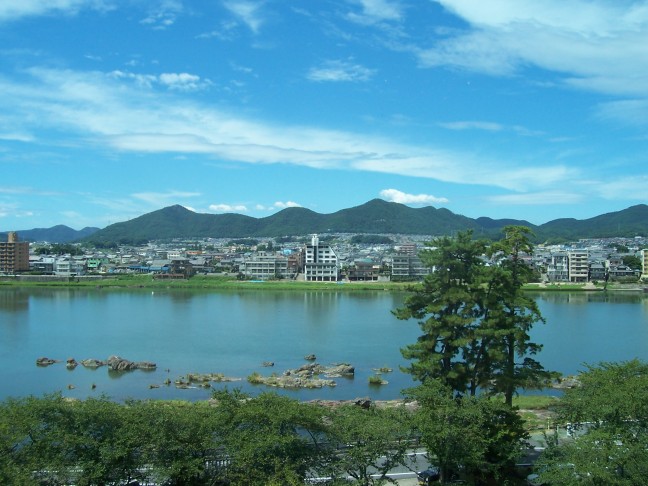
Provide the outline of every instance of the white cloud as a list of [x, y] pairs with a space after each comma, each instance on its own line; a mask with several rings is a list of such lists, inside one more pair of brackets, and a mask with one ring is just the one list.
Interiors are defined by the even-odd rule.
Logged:
[[273, 206], [276, 208], [283, 209], [291, 207], [302, 207], [302, 205], [298, 203], [291, 201], [282, 202], [280, 201], [276, 201]]
[[619, 200], [634, 199], [646, 203], [648, 200], [648, 175], [637, 175], [632, 177], [622, 176], [617, 179], [607, 181], [601, 184], [596, 184], [595, 187], [601, 197], [611, 200]]
[[147, 15], [141, 22], [142, 24], [150, 26], [157, 30], [163, 30], [175, 23], [179, 14], [183, 11], [183, 3], [179, 0], [161, 0], [156, 2], [152, 2]]
[[254, 164], [291, 164], [314, 168], [378, 172], [433, 179], [446, 182], [487, 185], [519, 191], [532, 191], [556, 184], [572, 184], [580, 172], [565, 165], [545, 163], [528, 168], [522, 167], [518, 160], [492, 159], [486, 155], [425, 145], [402, 144], [386, 138], [341, 131], [250, 120], [237, 113], [225, 112], [180, 96], [170, 97], [142, 85], [136, 86], [125, 83], [120, 77], [94, 72], [34, 68], [27, 72], [28, 76], [14, 82], [0, 76], [0, 106], [3, 106], [5, 123], [19, 133], [34, 133], [37, 137], [47, 128], [66, 134], [60, 141], [67, 143], [86, 143], [134, 153], [206, 154], [220, 161]]
[[460, 17], [470, 25], [471, 29], [448, 32], [444, 38], [435, 40], [433, 48], [415, 49], [423, 66], [449, 66], [496, 75], [510, 75], [530, 65], [563, 74], [563, 82], [576, 88], [613, 94], [636, 94], [648, 97], [648, 5], [644, 2], [621, 2], [614, 0], [575, 0], [567, 2], [560, 0], [543, 0], [532, 2], [524, 2], [513, 0], [494, 0], [487, 2], [476, 0], [435, 0], [449, 11]]
[[347, 15], [347, 18], [352, 21], [363, 24], [371, 24], [383, 21], [399, 21], [402, 17], [402, 8], [399, 2], [392, 0], [351, 0], [352, 4], [361, 6], [361, 13], [351, 13]]
[[538, 205], [542, 206], [549, 205], [557, 205], [576, 204], [581, 202], [585, 199], [583, 194], [548, 191], [546, 192], [539, 192], [511, 194], [491, 196], [484, 198], [489, 202], [502, 205]]
[[438, 197], [426, 194], [408, 194], [395, 189], [385, 189], [380, 192], [380, 196], [387, 201], [403, 204], [441, 204], [449, 202], [448, 198], [442, 197]]
[[162, 207], [179, 204], [178, 200], [183, 200], [200, 196], [201, 193], [194, 192], [172, 191], [166, 192], [150, 192], [136, 193], [132, 194], [133, 198], [146, 202], [152, 206], [157, 207]]
[[0, 202], [0, 218], [11, 217], [20, 218], [33, 216], [35, 212], [28, 210], [20, 209], [18, 205], [13, 203], [6, 203]]
[[35, 141], [33, 135], [25, 133], [17, 133], [0, 133], [0, 140], [10, 141], [29, 142]]
[[159, 76], [159, 82], [171, 89], [183, 91], [192, 91], [201, 89], [209, 83], [202, 80], [199, 76], [186, 73], [164, 73]]
[[492, 122], [466, 121], [461, 121], [457, 122], [451, 122], [439, 123], [439, 126], [452, 130], [473, 130], [496, 131], [500, 131], [504, 128], [501, 124]]
[[209, 205], [209, 210], [216, 212], [247, 212], [248, 208], [244, 205], [239, 205], [241, 204], [236, 205], [224, 204], [213, 204]]
[[344, 61], [334, 60], [324, 62], [322, 66], [315, 68], [311, 68], [306, 77], [312, 81], [351, 82], [357, 82], [368, 81], [375, 74], [375, 70], [370, 69], [360, 65]]
[[233, 14], [249, 27], [252, 32], [257, 34], [264, 20], [260, 11], [263, 3], [245, 0], [232, 0], [230, 1], [226, 1], [223, 5]]
[[632, 99], [603, 103], [598, 106], [596, 112], [599, 117], [603, 119], [610, 119], [636, 125], [648, 125], [648, 99]]
[[116, 79], [123, 79], [132, 80], [138, 85], [144, 87], [151, 87], [157, 83], [171, 90], [186, 91], [194, 91], [206, 88], [212, 84], [208, 79], [201, 79], [198, 75], [186, 73], [163, 73], [159, 75], [141, 74], [134, 73], [118, 70], [109, 73], [108, 75]]
[[2, 0], [0, 3], [0, 22], [14, 20], [22, 17], [33, 16], [57, 13], [62, 14], [76, 14], [81, 10], [86, 8], [91, 9], [106, 10], [110, 9], [108, 1], [100, 0]]

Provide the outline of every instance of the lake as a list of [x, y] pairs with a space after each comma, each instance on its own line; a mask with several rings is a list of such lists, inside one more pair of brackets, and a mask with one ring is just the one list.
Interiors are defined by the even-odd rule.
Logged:
[[[401, 305], [406, 294], [397, 292], [308, 291], [300, 292], [262, 291], [107, 290], [48, 289], [7, 287], [0, 290], [0, 398], [59, 392], [66, 396], [82, 398], [104, 394], [116, 400], [150, 398], [200, 400], [210, 397], [210, 391], [200, 388], [184, 389], [163, 385], [166, 379], [174, 380], [190, 373], [222, 373], [242, 380], [214, 387], [240, 388], [253, 394], [273, 390], [303, 400], [319, 398], [336, 400], [364, 397], [380, 400], [399, 398], [400, 390], [414, 384], [398, 367], [406, 363], [399, 354], [402, 347], [415, 341], [420, 331], [415, 321], [398, 321], [389, 311]], [[597, 293], [539, 292], [533, 294], [547, 323], [535, 325], [531, 338], [545, 346], [538, 358], [547, 368], [571, 375], [584, 368], [583, 364], [639, 358], [648, 361], [648, 295], [632, 292]], [[246, 377], [255, 371], [265, 375], [299, 367], [307, 354], [315, 354], [322, 365], [345, 362], [356, 366], [355, 378], [336, 378], [337, 386], [313, 390], [283, 390], [247, 384]], [[107, 368], [89, 369], [81, 366], [69, 371], [65, 366], [65, 359], [107, 358], [114, 354], [133, 361], [152, 361], [158, 364], [156, 371], [109, 372]], [[395, 369], [382, 376], [390, 383], [382, 386], [369, 386], [368, 379], [381, 366]], [[48, 367], [37, 367], [35, 361], [41, 355], [63, 361]], [[261, 366], [266, 360], [276, 363], [272, 368]]]

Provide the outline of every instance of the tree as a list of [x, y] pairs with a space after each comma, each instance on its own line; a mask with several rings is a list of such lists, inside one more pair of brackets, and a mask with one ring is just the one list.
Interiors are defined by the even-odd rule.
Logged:
[[558, 484], [631, 485], [648, 484], [648, 364], [637, 360], [618, 363], [602, 363], [596, 366], [587, 366], [587, 370], [579, 376], [580, 386], [566, 391], [558, 409], [558, 419], [572, 424], [577, 433], [573, 440], [561, 443], [554, 440], [536, 464], [541, 480]]
[[532, 269], [521, 259], [524, 254], [529, 255], [533, 254], [533, 247], [529, 239], [532, 233], [529, 228], [521, 226], [506, 226], [503, 230], [505, 234], [504, 238], [490, 247], [489, 254], [498, 258], [497, 264], [487, 268], [486, 276], [486, 290], [482, 327], [489, 330], [488, 348], [492, 376], [490, 382], [490, 390], [496, 393], [500, 392], [504, 394], [506, 404], [512, 406], [512, 400], [517, 388], [543, 388], [555, 374], [544, 370], [541, 364], [531, 357], [541, 351], [542, 345], [531, 342], [529, 333], [534, 324], [544, 321], [535, 301], [524, 293], [522, 286], [532, 278]]
[[[331, 463], [326, 469], [333, 478], [344, 479], [351, 476], [359, 485], [369, 485], [383, 482], [387, 479], [386, 474], [397, 465], [403, 464], [410, 441], [412, 428], [407, 413], [401, 409], [383, 409], [372, 407], [366, 409], [356, 405], [344, 405], [332, 410], [330, 418], [331, 424], [327, 430], [328, 439], [337, 448], [333, 451]], [[374, 475], [379, 477], [374, 479]]]
[[250, 398], [238, 392], [219, 391], [214, 395], [218, 402], [219, 412], [227, 426], [223, 439], [224, 448], [228, 458], [227, 479], [233, 484], [268, 485], [303, 485], [308, 471], [315, 467], [325, 451], [322, 441], [325, 428], [321, 408], [314, 405], [301, 403], [289, 398], [271, 393], [264, 393], [255, 398]]
[[224, 477], [224, 471], [219, 468], [219, 449], [222, 444], [225, 427], [220, 420], [220, 416], [207, 404], [185, 404], [151, 401], [137, 401], [129, 404], [130, 414], [141, 426], [141, 435], [140, 440], [146, 462], [152, 469], [152, 475], [156, 483], [170, 485], [203, 485], [212, 484], [218, 478]]
[[483, 264], [481, 257], [485, 250], [485, 242], [472, 240], [472, 231], [458, 233], [456, 238], [443, 237], [425, 245], [429, 248], [420, 253], [420, 258], [432, 271], [405, 301], [405, 305], [393, 312], [400, 319], [419, 319], [419, 325], [423, 333], [416, 342], [402, 349], [403, 356], [412, 362], [406, 370], [417, 380], [424, 382], [429, 379], [439, 379], [453, 391], [474, 395], [480, 385], [485, 385], [489, 376], [486, 358], [478, 331], [482, 314], [481, 303], [483, 296], [482, 282]]
[[622, 257], [622, 260], [623, 264], [634, 270], [641, 270], [642, 268], [642, 259], [635, 255], [627, 255]]
[[[413, 362], [406, 369], [416, 380], [439, 379], [455, 393], [475, 395], [479, 389], [504, 393], [506, 402], [510, 407], [516, 388], [541, 388], [552, 375], [530, 357], [541, 349], [540, 345], [530, 342], [529, 332], [535, 322], [544, 322], [535, 302], [523, 294], [522, 287], [530, 277], [531, 271], [521, 258], [522, 254], [532, 252], [528, 227], [506, 226], [504, 239], [488, 247], [484, 241], [472, 240], [472, 231], [460, 232], [456, 238], [442, 237], [428, 244], [429, 249], [421, 253], [421, 259], [433, 270], [405, 301], [405, 305], [394, 312], [399, 319], [417, 318], [423, 332], [416, 343], [406, 346], [402, 351], [403, 356]], [[485, 265], [487, 254], [494, 258], [491, 265]]]
[[436, 461], [441, 473], [440, 481], [444, 484], [460, 474], [473, 480], [496, 481], [496, 484], [503, 484], [503, 480], [510, 475], [516, 460], [521, 455], [527, 434], [522, 420], [515, 410], [499, 401], [492, 400], [485, 396], [474, 397], [466, 396], [453, 398], [446, 387], [438, 380], [427, 380], [426, 382], [405, 392], [407, 397], [416, 400], [418, 407], [414, 420], [430, 459]]

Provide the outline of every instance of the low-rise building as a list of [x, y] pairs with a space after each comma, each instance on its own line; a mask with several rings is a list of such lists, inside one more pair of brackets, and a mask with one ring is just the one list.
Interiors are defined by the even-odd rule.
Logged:
[[246, 277], [261, 280], [295, 278], [296, 274], [296, 267], [289, 265], [289, 258], [280, 254], [264, 252], [262, 251], [245, 258], [243, 263], [238, 270]]

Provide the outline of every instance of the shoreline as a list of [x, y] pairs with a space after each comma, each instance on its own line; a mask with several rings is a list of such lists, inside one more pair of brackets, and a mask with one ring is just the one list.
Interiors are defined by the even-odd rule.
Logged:
[[[273, 290], [362, 291], [407, 291], [419, 282], [365, 281], [309, 282], [299, 281], [273, 280], [264, 281], [238, 280], [232, 277], [219, 275], [209, 276], [194, 276], [188, 279], [159, 279], [149, 275], [89, 276], [71, 277], [19, 275], [0, 277], [0, 287], [48, 287], [100, 289], [175, 289], [198, 290]], [[529, 291], [590, 292], [620, 291], [629, 292], [648, 292], [648, 285], [640, 282], [631, 284], [611, 283], [606, 286], [589, 282], [582, 284], [568, 283], [528, 283], [522, 288]]]

